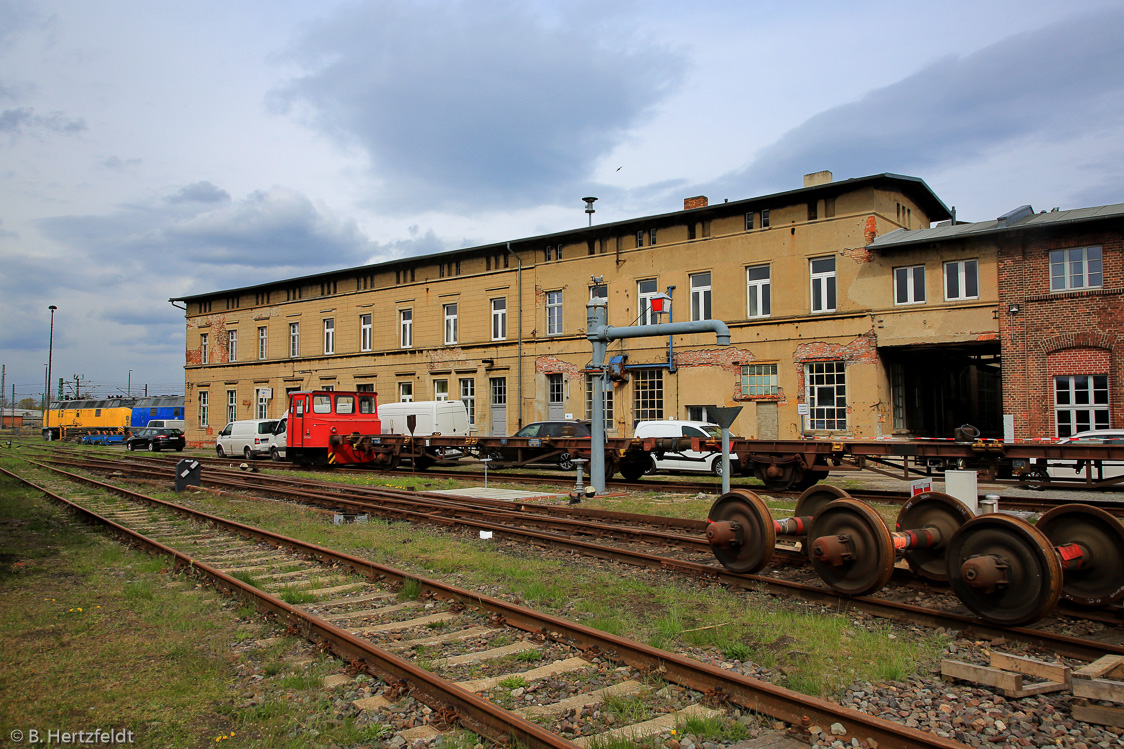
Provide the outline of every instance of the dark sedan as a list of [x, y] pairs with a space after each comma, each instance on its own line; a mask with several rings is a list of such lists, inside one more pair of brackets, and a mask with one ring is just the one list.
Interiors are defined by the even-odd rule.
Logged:
[[170, 450], [182, 451], [186, 444], [185, 434], [180, 430], [171, 428], [143, 428], [134, 433], [125, 442], [126, 449], [131, 451], [139, 449], [146, 449], [151, 451]]
[[512, 438], [490, 456], [502, 465], [520, 466], [532, 463], [556, 464], [567, 471], [575, 467], [565, 442], [576, 438], [589, 440], [591, 433], [588, 421], [544, 421], [529, 424], [520, 429]]

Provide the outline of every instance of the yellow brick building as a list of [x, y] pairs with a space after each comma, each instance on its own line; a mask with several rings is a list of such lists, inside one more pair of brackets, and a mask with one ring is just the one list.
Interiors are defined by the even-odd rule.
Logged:
[[733, 345], [719, 349], [712, 334], [621, 340], [609, 348], [617, 363], [607, 415], [609, 436], [630, 436], [636, 420], [705, 417], [710, 406], [742, 405], [733, 433], [761, 438], [951, 435], [952, 428], [970, 420], [986, 433], [1000, 429], [996, 257], [918, 246], [882, 256], [868, 248], [876, 236], [950, 219], [949, 210], [919, 178], [885, 174], [835, 182], [823, 172], [806, 176], [803, 189], [710, 205], [704, 197], [685, 199], [683, 211], [176, 299], [187, 307], [186, 401], [188, 442], [205, 445], [231, 419], [280, 417], [289, 391], [320, 388], [378, 390], [380, 401], [463, 399], [478, 435], [507, 435], [529, 422], [549, 418], [589, 418], [591, 393], [584, 370], [593, 353], [585, 334], [586, 304], [593, 294], [607, 298], [610, 326], [626, 326], [652, 321], [648, 300], [655, 293], [670, 292], [674, 303], [661, 322], [714, 318], [728, 323]]

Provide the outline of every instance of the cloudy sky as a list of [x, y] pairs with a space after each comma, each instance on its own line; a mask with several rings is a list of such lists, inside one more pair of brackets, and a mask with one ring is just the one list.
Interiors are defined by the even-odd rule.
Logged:
[[470, 1], [210, 0], [176, 3], [110, 0], [0, 0], [0, 361], [7, 369], [6, 395], [41, 397], [52, 303], [55, 312], [53, 375], [81, 379], [101, 396], [147, 385], [150, 393], [182, 393], [185, 325], [169, 298], [408, 256], [584, 226], [582, 195], [598, 195], [596, 222], [679, 210], [686, 195], [738, 199], [802, 186], [802, 174], [827, 169], [839, 180], [890, 171], [920, 177], [964, 220], [986, 220], [1028, 202], [1037, 210], [1124, 203], [1124, 7], [1119, 1], [947, 0], [938, 3], [858, 2]]

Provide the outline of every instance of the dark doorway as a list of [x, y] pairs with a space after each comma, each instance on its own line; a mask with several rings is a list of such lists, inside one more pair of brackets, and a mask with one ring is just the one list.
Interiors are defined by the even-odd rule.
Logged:
[[898, 348], [888, 347], [878, 349], [890, 378], [893, 435], [913, 437], [952, 437], [955, 429], [964, 424], [976, 426], [984, 437], [1002, 437], [1002, 401], [999, 345], [990, 343], [977, 346], [914, 346]]

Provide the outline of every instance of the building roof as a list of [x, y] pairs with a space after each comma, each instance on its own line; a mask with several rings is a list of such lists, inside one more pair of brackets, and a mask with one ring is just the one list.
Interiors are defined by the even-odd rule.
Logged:
[[930, 228], [915, 230], [899, 229], [877, 238], [869, 245], [869, 249], [889, 249], [1007, 232], [1046, 229], [1059, 226], [1124, 218], [1124, 203], [1110, 205], [1035, 213], [1029, 205], [1019, 207], [993, 220], [973, 223], [956, 223], [944, 222]]
[[515, 249], [546, 246], [565, 238], [573, 242], [596, 238], [628, 228], [658, 228], [682, 221], [684, 214], [690, 213], [695, 220], [752, 210], [790, 205], [813, 195], [817, 197], [832, 197], [868, 186], [891, 185], [908, 195], [934, 220], [951, 219], [951, 212], [921, 178], [883, 172], [876, 175], [829, 182], [735, 201], [716, 202], [707, 206], [629, 219], [606, 224], [596, 224], [548, 234], [422, 255], [406, 257], [369, 265], [340, 269], [241, 287], [231, 288], [172, 298], [170, 302], [186, 302], [218, 295], [249, 292], [276, 287], [280, 284], [307, 283], [336, 279], [345, 274], [430, 262], [444, 262], [458, 255], [474, 255], [504, 252], [509, 244]]

